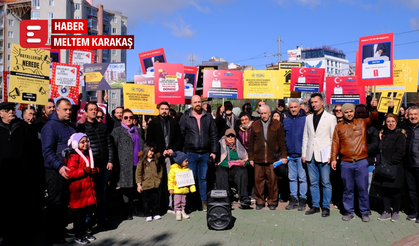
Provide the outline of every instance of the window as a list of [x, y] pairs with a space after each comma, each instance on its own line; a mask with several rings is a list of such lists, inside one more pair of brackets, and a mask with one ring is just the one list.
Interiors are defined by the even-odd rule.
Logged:
[[81, 8], [80, 4], [75, 4], [75, 9], [78, 10]]
[[116, 93], [112, 93], [112, 97], [111, 95], [112, 99], [116, 99]]
[[11, 43], [8, 43], [8, 47], [10, 50], [11, 47]]
[[54, 6], [54, 0], [49, 0], [49, 6]]
[[9, 19], [8, 22], [9, 26], [14, 26], [14, 20], [13, 19]]
[[112, 33], [115, 34], [117, 33], [117, 28], [112, 28]]
[[121, 52], [121, 57], [124, 58], [125, 58], [125, 53], [123, 52]]
[[113, 63], [117, 61], [116, 60], [112, 60]]
[[75, 19], [81, 19], [81, 17], [79, 16], [75, 16]]
[[122, 30], [121, 35], [125, 35], [125, 31], [124, 33]]
[[8, 36], [9, 38], [13, 38], [13, 31], [8, 31]]
[[31, 14], [31, 19], [35, 20], [40, 19], [40, 12], [38, 11], [32, 11]]
[[113, 55], [116, 56], [117, 54], [117, 50], [114, 49], [113, 51]]
[[39, 8], [40, 6], [40, 0], [32, 0], [32, 7], [36, 7]]
[[8, 61], [10, 61], [10, 55], [7, 56]]
[[54, 17], [54, 13], [50, 12], [48, 14], [48, 18], [51, 19], [55, 18]]
[[117, 23], [117, 18], [114, 16], [112, 19], [113, 23]]

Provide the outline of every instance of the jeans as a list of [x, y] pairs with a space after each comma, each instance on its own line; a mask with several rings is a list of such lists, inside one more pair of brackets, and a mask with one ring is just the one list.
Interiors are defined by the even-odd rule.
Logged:
[[209, 153], [205, 153], [201, 154], [197, 153], [189, 152], [187, 154], [189, 155], [188, 160], [188, 166], [190, 170], [192, 170], [194, 177], [198, 184], [198, 187], [202, 203], [207, 201], [207, 183], [206, 178], [207, 174], [208, 166]]
[[332, 188], [330, 180], [330, 165], [327, 163], [316, 162], [313, 154], [312, 160], [307, 164], [307, 166], [310, 182], [310, 190], [312, 198], [312, 203], [313, 207], [319, 207], [320, 201], [320, 190], [319, 183], [321, 178], [322, 189], [323, 193], [322, 208], [330, 209], [330, 205], [332, 192]]
[[370, 211], [369, 201], [368, 186], [368, 178], [369, 174], [368, 165], [368, 161], [365, 159], [354, 162], [341, 161], [341, 175], [344, 189], [343, 198], [343, 204], [346, 211], [350, 213], [354, 213], [354, 203], [355, 197], [354, 192], [355, 184], [358, 191], [359, 207], [361, 214], [368, 214]]
[[307, 184], [306, 173], [302, 165], [301, 157], [296, 157], [298, 158], [290, 158], [287, 165], [288, 165], [288, 174], [290, 190], [290, 195], [293, 197], [298, 199], [297, 193], [298, 191], [298, 185], [300, 189], [299, 192], [300, 198], [307, 199], [306, 192], [307, 194]]

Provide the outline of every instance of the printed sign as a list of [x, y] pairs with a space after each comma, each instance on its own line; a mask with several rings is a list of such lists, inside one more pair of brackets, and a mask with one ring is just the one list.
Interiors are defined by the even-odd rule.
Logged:
[[203, 97], [219, 98], [242, 99], [243, 91], [243, 71], [218, 70], [205, 70], [204, 72]]
[[114, 88], [121, 88], [126, 81], [126, 77], [125, 64], [123, 63], [99, 63], [95, 64], [83, 64], [86, 86], [86, 91], [107, 90]]
[[198, 69], [198, 76], [195, 88], [195, 94], [198, 95], [202, 95], [203, 91], [203, 87], [204, 73], [205, 70], [217, 70], [218, 68], [218, 66], [199, 66]]
[[346, 103], [359, 104], [365, 104], [366, 99], [365, 94], [365, 87], [361, 86], [358, 86], [358, 77], [354, 76], [346, 76], [342, 77], [326, 77], [326, 100], [327, 104], [342, 104]]
[[134, 75], [134, 84], [150, 85], [154, 85], [154, 74], [150, 75], [149, 74], [146, 74], [142, 75]]
[[291, 74], [291, 91], [312, 92], [323, 92], [323, 88], [325, 73], [325, 68], [297, 68], [293, 67]]
[[62, 98], [66, 98], [74, 105], [78, 105], [80, 79], [79, 75], [80, 65], [74, 65], [59, 63], [54, 62], [52, 70], [51, 87], [51, 97], [55, 102]]
[[185, 100], [184, 85], [184, 68], [183, 64], [171, 63], [156, 63], [154, 72], [155, 96], [156, 105], [157, 104], [163, 101], [167, 101], [171, 104], [184, 104]]
[[279, 99], [283, 98], [283, 83], [280, 82], [280, 72], [277, 70], [245, 70], [243, 74], [244, 79], [243, 94], [243, 98], [254, 99]]
[[83, 64], [90, 64], [94, 63], [94, 50], [72, 50], [71, 48], [69, 58], [69, 63], [73, 65], [80, 65], [80, 84], [81, 86], [85, 86], [84, 77], [84, 73]]
[[279, 63], [279, 77], [281, 80], [283, 84], [283, 97], [291, 97], [291, 72], [293, 67], [301, 67], [301, 63], [290, 63], [286, 62], [288, 63]]
[[393, 85], [388, 85], [376, 86], [376, 92], [384, 92], [389, 91], [396, 92], [417, 92], [418, 79], [419, 59], [411, 59], [407, 60], [393, 60]]
[[192, 170], [188, 170], [190, 171], [181, 172], [177, 172], [175, 176], [176, 178], [176, 183], [178, 188], [180, 188], [190, 186], [195, 184], [195, 182]]
[[138, 114], [151, 115], [158, 115], [159, 113], [155, 103], [155, 92], [154, 85], [129, 84], [123, 84], [124, 99], [124, 103], [125, 107], [131, 109], [134, 113]]
[[184, 75], [185, 93], [185, 99], [191, 99], [195, 92], [195, 87], [197, 75], [197, 67], [188, 66], [184, 66]]
[[156, 63], [165, 63], [167, 62], [163, 48], [159, 48], [159, 49], [152, 50], [140, 53], [139, 52], [139, 56], [141, 67], [144, 75], [145, 74], [154, 74], [155, 67], [154, 69], [155, 62]]
[[398, 114], [400, 107], [401, 106], [404, 93], [402, 92], [382, 92], [379, 101], [377, 109], [377, 111], [383, 113], [387, 113], [388, 111], [388, 106], [391, 100], [393, 100], [394, 105], [393, 114]]

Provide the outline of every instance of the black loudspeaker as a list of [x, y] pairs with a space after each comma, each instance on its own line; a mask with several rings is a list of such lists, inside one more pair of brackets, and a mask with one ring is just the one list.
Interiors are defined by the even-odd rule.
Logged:
[[230, 199], [227, 190], [213, 190], [208, 193], [208, 201], [207, 220], [207, 224], [209, 229], [218, 230], [222, 230], [227, 229], [231, 225], [232, 219]]

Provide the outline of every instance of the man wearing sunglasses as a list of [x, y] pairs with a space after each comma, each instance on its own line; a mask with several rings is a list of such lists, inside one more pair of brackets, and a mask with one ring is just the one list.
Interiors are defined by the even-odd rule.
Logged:
[[98, 112], [98, 107], [96, 103], [92, 102], [88, 102], [85, 106], [85, 110], [86, 120], [83, 124], [79, 124], [76, 129], [79, 132], [85, 133], [88, 137], [90, 141], [90, 145], [93, 154], [95, 166], [99, 168], [99, 173], [94, 176], [95, 180], [96, 195], [97, 201], [97, 214], [98, 226], [108, 228], [112, 225], [107, 221], [106, 210], [106, 191], [109, 172], [113, 167], [113, 160], [114, 156], [113, 149], [113, 142], [108, 129], [107, 125], [97, 120]]

